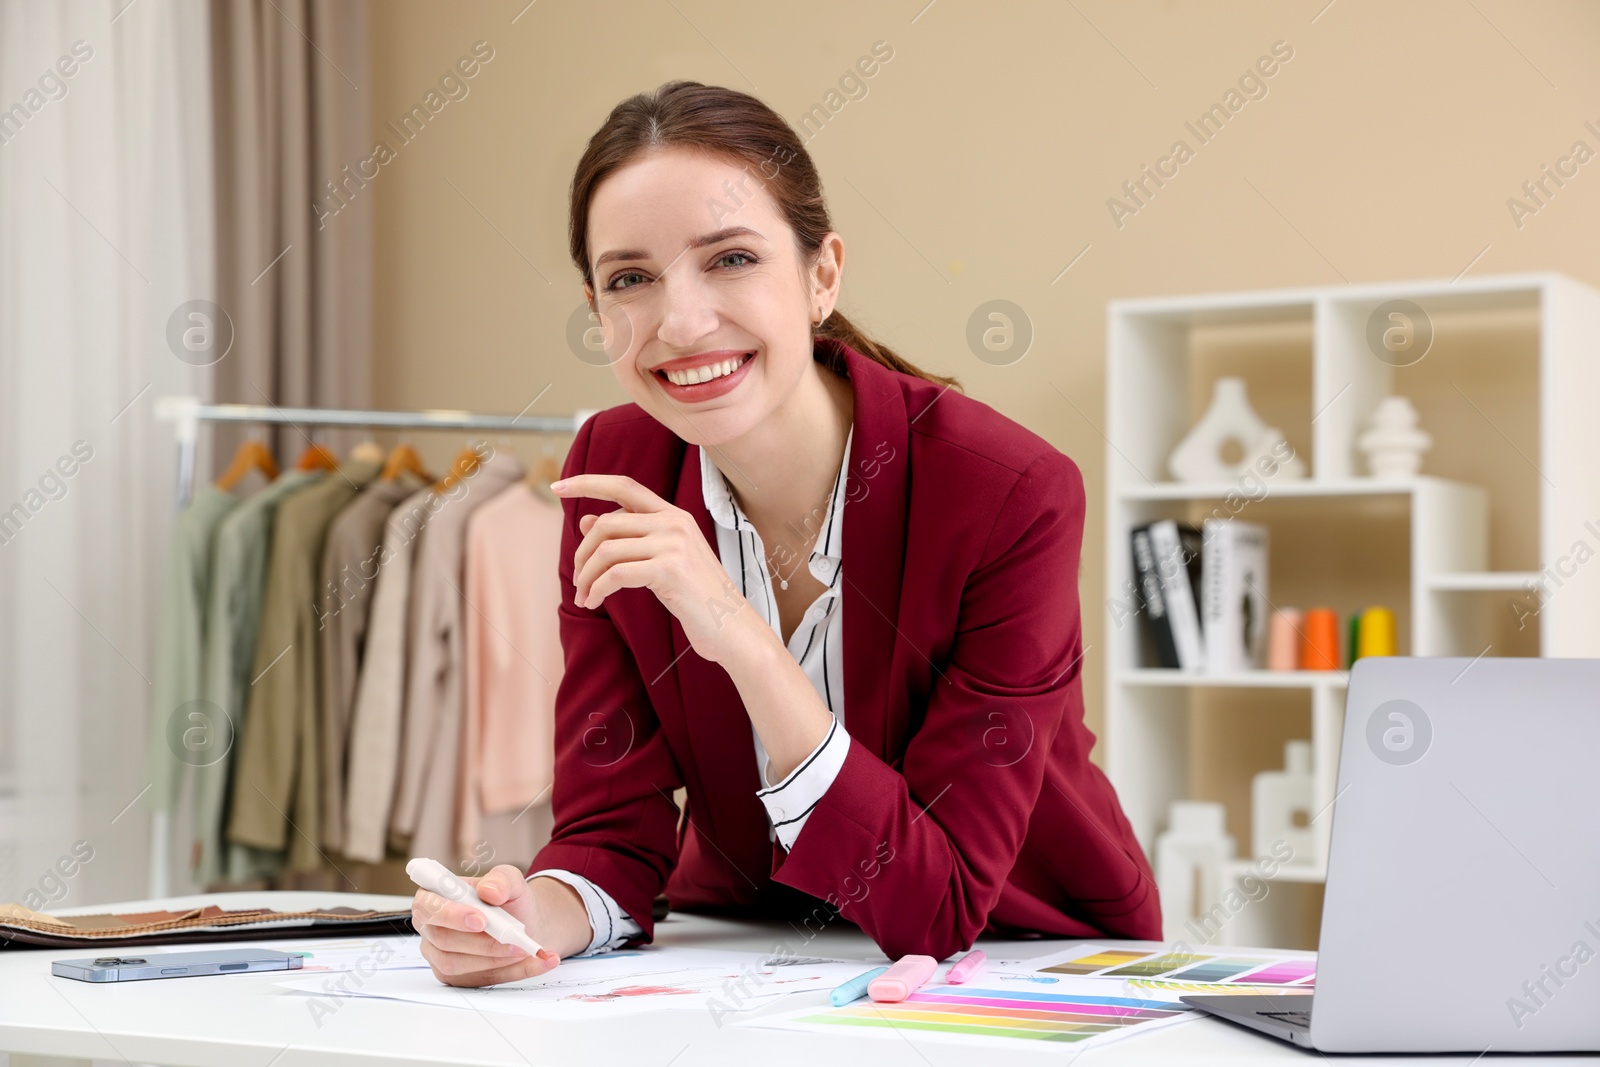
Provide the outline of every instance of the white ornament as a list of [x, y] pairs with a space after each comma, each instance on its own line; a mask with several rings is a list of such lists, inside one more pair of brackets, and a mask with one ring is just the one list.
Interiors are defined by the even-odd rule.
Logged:
[[1163, 913], [1164, 937], [1169, 940], [1186, 940], [1194, 937], [1193, 928], [1197, 919], [1203, 926], [1210, 920], [1215, 906], [1223, 897], [1223, 865], [1235, 856], [1234, 839], [1225, 832], [1225, 812], [1221, 804], [1203, 801], [1173, 801], [1169, 813], [1169, 828], [1156, 838], [1154, 871]]
[[[1168, 468], [1179, 482], [1196, 483], [1233, 481], [1249, 472], [1263, 474], [1270, 470], [1273, 478], [1301, 478], [1305, 476], [1304, 463], [1291, 452], [1281, 431], [1266, 424], [1249, 404], [1243, 378], [1223, 377], [1215, 381], [1211, 405], [1169, 456]], [[1230, 441], [1238, 442], [1242, 458], [1234, 464], [1224, 461], [1221, 454], [1223, 446]]]
[[[1311, 825], [1314, 782], [1310, 741], [1292, 740], [1285, 744], [1285, 769], [1264, 771], [1254, 777], [1252, 785], [1252, 842], [1254, 856], [1259, 859], [1272, 858], [1287, 864], [1309, 864], [1313, 862], [1314, 837]], [[1287, 859], [1278, 852], [1279, 844], [1288, 846], [1291, 854]]]
[[1402, 396], [1391, 396], [1383, 399], [1374, 410], [1368, 422], [1368, 427], [1358, 439], [1357, 444], [1366, 457], [1371, 476], [1382, 479], [1404, 479], [1416, 476], [1420, 470], [1422, 454], [1431, 448], [1432, 436], [1417, 426], [1418, 414], [1409, 399]]
[[1282, 432], [1274, 428], [1268, 428], [1253, 449], [1249, 449], [1235, 470], [1236, 476], [1251, 470], [1269, 479], [1282, 480], [1304, 479], [1307, 475], [1305, 464], [1288, 444]]

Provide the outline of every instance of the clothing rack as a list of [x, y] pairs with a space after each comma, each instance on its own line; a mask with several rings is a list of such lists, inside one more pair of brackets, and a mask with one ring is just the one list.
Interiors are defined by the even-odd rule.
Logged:
[[192, 497], [196, 449], [200, 422], [262, 423], [280, 425], [379, 429], [543, 433], [574, 433], [594, 411], [584, 408], [571, 416], [482, 414], [459, 410], [393, 411], [281, 407], [276, 405], [206, 404], [192, 396], [168, 396], [157, 399], [156, 418], [173, 423], [179, 449], [178, 472], [178, 498], [180, 508]]
[[[197, 446], [201, 423], [249, 423], [279, 425], [403, 430], [472, 431], [487, 433], [575, 433], [595, 410], [583, 409], [570, 416], [528, 415], [525, 410], [517, 415], [482, 414], [461, 410], [388, 411], [353, 409], [329, 409], [240, 404], [208, 404], [193, 396], [163, 396], [155, 402], [156, 418], [173, 424], [178, 449], [177, 490], [178, 508], [186, 505], [193, 495]], [[153, 817], [149, 897], [155, 899], [170, 897], [171, 812], [156, 812]]]

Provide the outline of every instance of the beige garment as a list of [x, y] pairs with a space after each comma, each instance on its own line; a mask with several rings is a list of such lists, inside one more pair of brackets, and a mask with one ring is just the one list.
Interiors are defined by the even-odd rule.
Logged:
[[372, 599], [363, 663], [358, 680], [350, 730], [345, 791], [344, 855], [373, 864], [384, 860], [387, 828], [393, 804], [402, 737], [408, 622], [415, 548], [421, 533], [433, 513], [450, 499], [427, 486], [406, 499], [387, 518], [379, 571]]
[[540, 496], [524, 480], [495, 497], [471, 516], [467, 531], [465, 595], [465, 724], [456, 801], [458, 815], [457, 848], [466, 857], [483, 837], [481, 813], [519, 812], [547, 798], [553, 775], [554, 701], [564, 666], [558, 623], [561, 594], [558, 563], [564, 515], [560, 504]]
[[228, 834], [231, 841], [261, 849], [287, 850], [290, 871], [312, 871], [325, 866], [320, 849], [320, 776], [318, 706], [318, 652], [316, 596], [324, 538], [333, 518], [379, 473], [377, 463], [349, 462], [309, 488], [288, 497], [280, 504], [274, 525], [265, 596], [242, 740], [232, 786], [232, 803]]
[[347, 744], [356, 688], [368, 627], [369, 611], [379, 568], [387, 519], [395, 507], [418, 488], [418, 479], [408, 474], [394, 481], [375, 480], [337, 516], [330, 527], [323, 549], [317, 610], [318, 636], [320, 641], [321, 801], [321, 833], [324, 850], [343, 849]]
[[414, 565], [408, 657], [403, 754], [399, 792], [391, 823], [391, 841], [414, 856], [428, 856], [452, 867], [459, 860], [453, 842], [456, 827], [455, 790], [463, 720], [463, 610], [464, 553], [466, 524], [473, 512], [524, 476], [522, 465], [514, 456], [503, 452], [492, 455], [457, 488], [464, 490], [431, 518], [421, 536]]

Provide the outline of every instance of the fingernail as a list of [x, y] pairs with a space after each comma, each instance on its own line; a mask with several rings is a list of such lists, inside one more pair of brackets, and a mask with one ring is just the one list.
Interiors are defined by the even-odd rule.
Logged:
[[550, 488], [553, 490], [559, 490], [565, 487], [567, 483], [566, 479], [561, 479], [550, 483]]

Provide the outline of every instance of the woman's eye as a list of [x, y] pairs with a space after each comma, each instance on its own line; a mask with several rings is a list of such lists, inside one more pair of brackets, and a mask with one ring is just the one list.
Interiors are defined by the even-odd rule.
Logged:
[[[640, 271], [624, 271], [613, 277], [605, 288], [609, 291], [619, 291], [637, 286], [647, 279]], [[741, 268], [756, 262], [755, 256], [741, 251], [725, 253], [715, 261], [716, 265], [728, 264], [731, 268]], [[630, 283], [626, 279], [640, 279]]]

